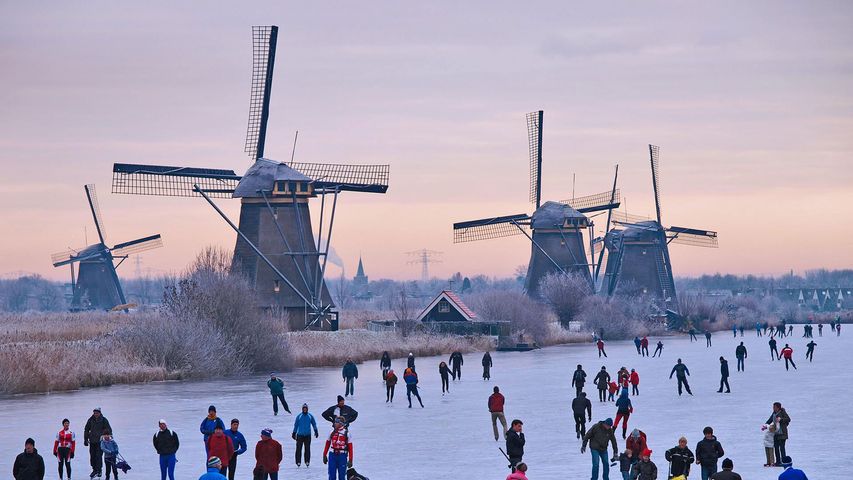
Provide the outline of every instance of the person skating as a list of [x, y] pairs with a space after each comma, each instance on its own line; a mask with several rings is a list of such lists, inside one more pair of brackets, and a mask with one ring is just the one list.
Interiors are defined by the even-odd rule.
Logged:
[[[225, 428], [224, 423], [217, 415], [216, 407], [214, 405], [210, 405], [208, 409], [208, 414], [202, 421], [199, 429], [203, 436], [203, 440], [205, 445], [205, 451], [207, 454], [207, 441], [214, 433], [216, 428], [220, 427], [224, 432]], [[209, 458], [210, 454], [205, 456]]]
[[638, 373], [635, 369], [631, 369], [631, 372], [629, 377], [629, 381], [632, 387], [632, 395], [639, 395], [638, 387], [640, 380]]
[[412, 352], [411, 351], [408, 355], [407, 360], [407, 368], [411, 368], [414, 372], [415, 368], [415, 358]]
[[629, 480], [630, 478], [631, 468], [635, 462], [636, 459], [633, 455], [633, 450], [625, 448], [627, 449], [624, 452], [620, 454], [618, 458], [620, 470], [623, 480]]
[[199, 480], [226, 480], [226, 477], [220, 473], [221, 465], [221, 460], [217, 457], [213, 456], [208, 458], [206, 465], [207, 465], [206, 473], [199, 477]]
[[745, 359], [749, 356], [746, 347], [744, 346], [744, 342], [740, 342], [736, 349], [735, 353], [737, 361], [737, 371], [745, 371]]
[[292, 439], [296, 441], [295, 456], [295, 464], [300, 468], [303, 457], [303, 448], [304, 450], [304, 461], [307, 468], [310, 464], [311, 452], [310, 453], [311, 441], [311, 431], [313, 427], [314, 437], [318, 439], [319, 433], [315, 419], [309, 411], [308, 403], [304, 403], [301, 412], [296, 416], [292, 434]]
[[387, 374], [385, 378], [386, 396], [386, 403], [393, 402], [393, 399], [396, 385], [398, 381], [398, 378], [392, 369], [390, 369]]
[[637, 336], [636, 335], [633, 341], [638, 355], [641, 355], [641, 341], [639, 337]]
[[328, 480], [346, 480], [346, 469], [353, 466], [353, 451], [352, 436], [346, 427], [344, 419], [340, 418], [334, 422], [334, 428], [329, 437], [326, 441], [323, 454], [323, 462], [328, 465]]
[[622, 438], [625, 439], [627, 434], [628, 421], [633, 409], [632, 403], [629, 397], [627, 388], [623, 388], [619, 397], [616, 401], [617, 412], [613, 428], [615, 429], [619, 427], [620, 420], [625, 419], [622, 428]]
[[611, 381], [608, 385], [608, 401], [615, 401], [615, 395], [618, 390], [619, 390], [619, 386], [615, 381]]
[[153, 446], [159, 457], [159, 464], [161, 476], [161, 480], [166, 480], [167, 476], [171, 480], [175, 479], [174, 474], [176, 463], [176, 453], [179, 448], [179, 439], [177, 434], [173, 431], [169, 429], [165, 419], [160, 419], [158, 423], [159, 430], [153, 435]]
[[656, 348], [652, 356], [652, 358], [662, 355], [663, 345], [662, 341], [658, 341], [657, 344]]
[[230, 459], [227, 466], [227, 475], [229, 480], [234, 480], [236, 472], [238, 457], [245, 453], [247, 450], [247, 443], [243, 434], [239, 430], [239, 419], [235, 418], [231, 420], [229, 429], [224, 432], [229, 437], [235, 450], [233, 455]]
[[757, 337], [761, 337], [762, 335], [761, 324], [758, 322], [756, 322], [755, 327], [757, 335]]
[[326, 409], [321, 415], [323, 418], [333, 424], [338, 417], [343, 417], [348, 425], [354, 422], [358, 416], [358, 412], [351, 407], [345, 404], [345, 397], [338, 395], [336, 404]]
[[647, 435], [643, 432], [635, 428], [626, 440], [626, 448], [632, 452], [632, 460], [634, 464], [639, 460], [641, 453], [648, 448]]
[[92, 471], [89, 478], [99, 477], [102, 475], [103, 461], [103, 453], [100, 446], [101, 437], [105, 431], [111, 430], [110, 422], [102, 414], [101, 407], [95, 407], [84, 428], [84, 446], [89, 446], [90, 460]]
[[523, 462], [520, 463], [515, 466], [515, 471], [510, 473], [506, 478], [506, 480], [528, 480], [528, 477], [526, 475], [528, 468], [527, 464]]
[[693, 341], [698, 341], [696, 337], [696, 331], [695, 329], [691, 327], [688, 332], [689, 334], [690, 343], [695, 342]]
[[453, 380], [461, 380], [461, 367], [464, 362], [462, 354], [458, 351], [454, 351], [449, 358], [449, 362], [452, 368], [452, 374]]
[[836, 333], [840, 338], [841, 330], [841, 325], [839, 322], [836, 326]]
[[817, 344], [812, 340], [807, 345], [806, 358], [810, 361], [808, 362], [812, 362], [813, 358], [814, 348]]
[[578, 439], [585, 435], [586, 431], [586, 422], [587, 420], [591, 422], [591, 403], [584, 392], [580, 392], [577, 397], [573, 400], [571, 405], [574, 417], [576, 433]]
[[789, 363], [794, 369], [798, 369], [797, 368], [793, 360], [793, 349], [788, 345], [790, 344], [785, 344], [785, 347], [781, 350], [780, 355], [784, 358], [786, 371], [789, 369]]
[[61, 421], [62, 429], [57, 433], [53, 448], [53, 455], [58, 459], [58, 467], [59, 479], [63, 480], [63, 470], [67, 471], [67, 478], [71, 480], [71, 459], [74, 458], [76, 446], [76, 438], [75, 433], [70, 430], [70, 421], [66, 418]]
[[670, 463], [669, 472], [670, 478], [681, 476], [685, 478], [689, 476], [691, 466], [695, 460], [694, 454], [687, 446], [687, 440], [684, 436], [678, 439], [678, 444], [665, 452], [665, 460]]
[[499, 435], [497, 426], [497, 422], [500, 421], [504, 435], [505, 436], [507, 429], [507, 422], [504, 413], [505, 397], [501, 394], [498, 386], [493, 387], [493, 393], [489, 396], [487, 404], [491, 419], [495, 441], [499, 441]]
[[649, 356], [649, 341], [646, 335], [641, 340], [641, 352], [643, 357], [645, 357]]
[[780, 359], [780, 357], [779, 353], [777, 349], [777, 342], [775, 338], [771, 337], [768, 343], [770, 350], [771, 356], [771, 360], [775, 361]]
[[[273, 411], [276, 416], [278, 413], [278, 403], [280, 402], [287, 413], [291, 413], [288, 405], [285, 399], [283, 390], [284, 390], [283, 382], [273, 371], [270, 375], [270, 379], [266, 382], [272, 396]], [[223, 463], [227, 463], [227, 459], [220, 458]]]
[[737, 336], [737, 325], [732, 325], [732, 327], [733, 337], [736, 338]]
[[593, 382], [597, 387], [599, 394], [599, 402], [605, 402], [607, 398], [607, 391], [609, 387], [610, 379], [610, 374], [606, 371], [606, 367], [602, 366], [600, 370], [594, 379]]
[[723, 393], [723, 386], [725, 385], [726, 388], [725, 393], [731, 393], [730, 390], [729, 381], [728, 383], [729, 373], [728, 363], [722, 355], [720, 358], [720, 374], [721, 372], [720, 386], [717, 393]]
[[793, 334], [793, 329], [794, 329], [793, 325], [788, 325], [788, 329], [787, 334], [789, 336]]
[[706, 347], [709, 348], [713, 345], [712, 344], [711, 339], [712, 335], [710, 331], [706, 331], [704, 335], [706, 340]]
[[348, 359], [342, 368], [342, 378], [346, 385], [345, 390], [345, 396], [349, 396], [354, 394], [354, 383], [358, 376], [358, 370], [356, 364], [350, 359]]
[[25, 442], [24, 451], [16, 456], [12, 471], [14, 480], [43, 480], [45, 475], [45, 469], [44, 460], [35, 447], [35, 441], [31, 438], [27, 438]]
[[790, 416], [782, 406], [780, 402], [774, 402], [771, 415], [765, 423], [768, 425], [774, 424], [777, 429], [774, 436], [774, 451], [776, 459], [775, 466], [781, 466], [782, 460], [786, 455], [786, 442], [788, 438], [788, 426], [791, 420]]
[[380, 362], [381, 375], [383, 382], [386, 377], [388, 372], [391, 368], [391, 359], [389, 353], [386, 351], [384, 351], [381, 357]]
[[492, 357], [488, 351], [484, 353], [481, 363], [483, 368], [483, 380], [490, 380], [490, 370], [493, 365]]
[[617, 373], [617, 383], [619, 387], [627, 389], [629, 385], [630, 374], [626, 367], [622, 366]]
[[702, 480], [708, 480], [710, 476], [717, 472], [717, 463], [719, 459], [723, 457], [724, 453], [722, 446], [713, 434], [713, 428], [708, 426], [703, 429], [704, 438], [698, 442], [695, 450], [696, 464], [701, 465], [701, 476]]
[[598, 351], [598, 356], [599, 358], [603, 355], [606, 359], [607, 355], [605, 351], [605, 345], [602, 339], [600, 338], [599, 338], [596, 344]]
[[778, 480], [808, 480], [806, 474], [801, 470], [793, 468], [793, 462], [791, 456], [785, 456], [781, 466], [785, 468], [782, 473], [778, 476]]
[[775, 434], [777, 430], [777, 426], [775, 423], [768, 425], [762, 425], [761, 429], [764, 431], [763, 442], [766, 460], [764, 467], [770, 467], [775, 466], [776, 461], [774, 457], [775, 451]]
[[592, 461], [592, 465], [591, 480], [597, 480], [599, 471], [599, 460], [601, 464], [602, 478], [605, 480], [609, 479], [609, 471], [610, 463], [607, 456], [607, 449], [608, 441], [612, 446], [613, 454], [612, 458], [617, 458], [618, 452], [618, 448], [615, 436], [612, 427], [614, 422], [610, 417], [605, 420], [600, 421], [591, 427], [584, 436], [581, 448], [581, 453], [585, 453], [588, 444], [589, 445]]
[[206, 449], [208, 456], [217, 456], [221, 461], [220, 474], [226, 475], [228, 464], [234, 455], [235, 449], [231, 438], [224, 433], [222, 426], [218, 425], [214, 429], [214, 434], [207, 439]]
[[576, 390], [576, 397], [580, 395], [583, 391], [583, 388], [585, 384], [587, 375], [585, 371], [583, 370], [582, 365], [578, 364], [577, 368], [573, 374], [572, 379], [572, 385]]
[[106, 471], [105, 479], [109, 480], [111, 472], [112, 472], [114, 480], [118, 480], [117, 460], [119, 453], [119, 448], [116, 442], [112, 436], [111, 430], [105, 430], [100, 441], [100, 447], [104, 454], [104, 463]]
[[451, 371], [445, 362], [441, 361], [439, 365], [439, 371], [442, 387], [442, 395], [445, 395], [446, 392], [449, 392], [449, 379], [451, 375]]
[[652, 451], [647, 448], [641, 453], [640, 460], [634, 464], [631, 471], [631, 480], [657, 480], [658, 471], [656, 465], [650, 459]]
[[277, 480], [281, 462], [283, 457], [281, 444], [276, 440], [272, 438], [273, 431], [268, 428], [261, 430], [260, 440], [256, 443], [255, 452], [256, 465], [254, 470], [256, 479], [263, 480]]
[[683, 361], [679, 358], [671, 371], [669, 378], [671, 379], [673, 374], [676, 374], [677, 382], [677, 387], [679, 396], [683, 395], [682, 394], [682, 385], [688, 394], [692, 395], [687, 378], [690, 374], [688, 369], [686, 365], [681, 362]]
[[506, 453], [509, 458], [511, 471], [515, 471], [517, 465], [522, 462], [524, 451], [524, 446], [526, 441], [523, 431], [523, 422], [518, 419], [514, 419], [511, 423], [510, 429], [505, 433], [506, 443]]
[[824, 324], [820, 323], [818, 324], [818, 328], [819, 336], [821, 336], [822, 338], [823, 325]]
[[347, 480], [369, 480], [369, 478], [359, 473], [353, 468], [349, 467], [346, 472], [346, 476]]
[[740, 475], [733, 471], [733, 462], [730, 458], [725, 458], [722, 462], [721, 466], [722, 470], [716, 473], [711, 476], [711, 480], [742, 480], [742, 477]]
[[422, 408], [424, 408], [418, 389], [418, 376], [416, 372], [411, 368], [407, 368], [404, 374], [404, 381], [406, 385], [407, 393], [407, 397], [410, 409], [412, 407], [411, 398], [413, 394], [416, 398], [417, 397], [419, 403]]

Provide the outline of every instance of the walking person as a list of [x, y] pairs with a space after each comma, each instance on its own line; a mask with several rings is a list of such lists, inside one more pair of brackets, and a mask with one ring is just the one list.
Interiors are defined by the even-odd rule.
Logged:
[[43, 480], [45, 475], [45, 469], [44, 460], [35, 447], [35, 441], [31, 438], [25, 439], [25, 447], [23, 452], [16, 456], [13, 466], [12, 472], [14, 480]]
[[304, 448], [304, 461], [307, 468], [310, 464], [311, 454], [311, 432], [313, 428], [314, 437], [318, 439], [319, 433], [315, 419], [309, 411], [308, 403], [304, 403], [301, 412], [296, 416], [292, 434], [292, 439], [296, 441], [295, 456], [295, 463], [299, 468], [303, 459], [302, 453]]
[[487, 404], [491, 417], [491, 419], [495, 441], [499, 441], [499, 435], [497, 425], [497, 421], [500, 421], [502, 427], [502, 431], [505, 438], [507, 427], [507, 423], [504, 412], [505, 397], [501, 394], [498, 386], [493, 387], [493, 394], [489, 396]]
[[622, 438], [625, 439], [627, 434], [628, 421], [633, 409], [631, 401], [629, 397], [627, 388], [623, 388], [619, 397], [616, 401], [617, 412], [615, 422], [613, 426], [614, 430], [619, 427], [620, 420], [624, 418], [624, 422], [622, 428]]
[[418, 376], [416, 372], [411, 368], [407, 368], [404, 374], [404, 381], [406, 385], [408, 402], [410, 409], [412, 407], [411, 398], [412, 394], [416, 396], [421, 407], [423, 408], [424, 406], [418, 391]]
[[635, 369], [631, 369], [631, 372], [629, 377], [629, 381], [632, 387], [632, 395], [639, 395], [638, 387], [640, 380], [639, 376]]
[[449, 358], [449, 362], [452, 368], [452, 376], [454, 381], [461, 380], [461, 367], [464, 362], [463, 358], [462, 353], [458, 351], [454, 351]]
[[408, 355], [407, 360], [407, 368], [411, 368], [414, 372], [415, 368], [415, 358], [412, 352], [411, 351]]
[[354, 422], [358, 416], [358, 412], [351, 407], [345, 404], [345, 397], [338, 395], [336, 404], [326, 409], [321, 415], [323, 418], [333, 424], [338, 417], [343, 417], [348, 425]]
[[728, 363], [722, 355], [719, 360], [720, 360], [720, 374], [721, 372], [720, 386], [717, 393], [723, 393], [723, 386], [725, 385], [726, 388], [725, 393], [731, 393], [730, 390], [729, 381], [728, 383], [729, 373]]
[[812, 340], [807, 345], [806, 358], [810, 361], [808, 362], [812, 362], [813, 358], [814, 348], [817, 344]]
[[355, 364], [351, 359], [347, 359], [347, 360], [342, 369], [342, 376], [344, 381], [346, 385], [345, 392], [345, 396], [349, 396], [354, 394], [354, 383], [358, 376], [358, 370]]
[[224, 475], [226, 474], [228, 465], [231, 459], [234, 455], [235, 449], [232, 441], [230, 437], [224, 434], [224, 429], [218, 425], [215, 428], [214, 434], [208, 438], [207, 445], [206, 444], [208, 456], [215, 456], [219, 458], [221, 462], [220, 473]]
[[713, 474], [717, 472], [717, 462], [724, 455], [724, 451], [720, 443], [713, 434], [713, 428], [708, 426], [703, 429], [704, 438], [698, 442], [695, 450], [696, 464], [701, 465], [701, 480], [708, 480]]
[[602, 366], [600, 370], [594, 379], [593, 382], [597, 387], [599, 394], [599, 402], [605, 402], [607, 398], [607, 391], [609, 386], [610, 380], [610, 374], [606, 371], [606, 367]]
[[647, 448], [640, 454], [640, 461], [634, 464], [631, 471], [631, 480], [657, 480], [658, 471], [656, 465], [650, 459], [652, 451]]
[[683, 436], [678, 439], [678, 444], [665, 452], [665, 458], [669, 463], [669, 479], [680, 476], [687, 477], [689, 476], [691, 466], [695, 460], [694, 454], [687, 446], [687, 439]]
[[84, 428], [84, 446], [89, 446], [90, 460], [92, 471], [88, 477], [93, 478], [97, 476], [101, 476], [103, 467], [103, 453], [100, 446], [101, 437], [105, 431], [111, 430], [110, 422], [102, 415], [101, 407], [95, 407]]
[[780, 357], [779, 353], [777, 349], [777, 342], [775, 338], [771, 337], [768, 343], [770, 348], [771, 356], [771, 360], [775, 361], [780, 359]]
[[[291, 413], [288, 405], [285, 399], [283, 390], [284, 390], [283, 381], [277, 377], [275, 372], [270, 373], [270, 379], [266, 382], [272, 396], [273, 411], [276, 416], [278, 413], [278, 403], [281, 403], [283, 408], [287, 413]], [[226, 464], [227, 459], [219, 458]]]
[[712, 345], [711, 339], [712, 335], [710, 331], [706, 331], [704, 335], [705, 335], [706, 343], [706, 348], [710, 348]]
[[386, 375], [385, 379], [386, 395], [386, 403], [393, 402], [393, 399], [396, 385], [399, 379], [391, 368]]
[[726, 458], [721, 462], [722, 470], [716, 473], [711, 476], [711, 480], [742, 480], [742, 477], [740, 475], [733, 471], [733, 462], [730, 458]]
[[490, 380], [490, 370], [493, 365], [492, 357], [488, 351], [484, 353], [481, 363], [483, 368], [483, 380]]
[[229, 429], [225, 431], [225, 435], [230, 438], [234, 449], [234, 453], [228, 463], [227, 468], [227, 472], [228, 480], [234, 480], [236, 472], [238, 457], [247, 451], [247, 443], [245, 437], [239, 430], [239, 419], [235, 418], [231, 420]]
[[175, 479], [174, 474], [176, 463], [176, 453], [179, 448], [179, 439], [177, 434], [168, 428], [166, 421], [161, 418], [158, 423], [159, 430], [153, 435], [153, 445], [155, 450], [159, 457], [159, 464], [161, 476], [161, 480], [166, 480], [167, 476], [171, 480]]
[[788, 426], [791, 420], [790, 416], [782, 406], [780, 402], [774, 402], [771, 415], [765, 423], [768, 425], [776, 425], [776, 431], [774, 437], [774, 451], [776, 459], [775, 466], [781, 466], [782, 460], [786, 455], [786, 442], [788, 438]]
[[601, 463], [602, 477], [605, 480], [609, 480], [609, 471], [610, 463], [607, 456], [607, 451], [608, 441], [612, 446], [613, 454], [612, 458], [617, 458], [618, 452], [618, 448], [615, 436], [612, 428], [613, 424], [613, 419], [607, 418], [606, 420], [600, 421], [591, 427], [583, 437], [583, 442], [581, 448], [581, 453], [585, 453], [588, 444], [591, 453], [592, 463], [591, 480], [597, 480], [599, 471], [599, 462]]
[[572, 379], [572, 385], [576, 390], [576, 397], [580, 395], [583, 391], [583, 388], [585, 384], [587, 375], [585, 371], [583, 370], [582, 365], [578, 364], [577, 368], [573, 374]]
[[793, 349], [787, 344], [785, 344], [785, 347], [781, 350], [780, 355], [784, 358], [786, 371], [789, 369], [789, 363], [796, 370], [797, 368], [793, 360]]
[[[591, 403], [584, 392], [580, 392], [577, 397], [573, 400], [571, 405], [574, 417], [576, 433], [578, 440], [586, 434], [586, 426], [585, 426], [587, 419], [591, 422]], [[495, 435], [497, 431], [495, 427]]]
[[736, 338], [737, 336], [737, 325], [734, 325], [733, 323], [732, 327], [733, 337]]
[[643, 357], [645, 357], [649, 356], [649, 341], [646, 335], [641, 339], [641, 352]]
[[71, 480], [71, 464], [70, 460], [74, 458], [76, 446], [76, 438], [75, 433], [70, 430], [70, 422], [67, 418], [62, 420], [62, 429], [57, 433], [53, 448], [53, 455], [58, 459], [58, 467], [59, 479], [63, 480], [63, 470], [67, 471], [67, 478]]
[[652, 356], [652, 358], [662, 355], [663, 345], [662, 341], [658, 341], [657, 344], [656, 348]]
[[631, 468], [635, 462], [635, 458], [632, 450], [627, 448], [624, 452], [619, 455], [618, 459], [620, 470], [623, 480], [630, 480], [630, 472]]
[[671, 371], [669, 378], [671, 379], [673, 374], [676, 374], [678, 393], [680, 397], [682, 394], [682, 385], [689, 395], [692, 395], [688, 382], [686, 377], [690, 375], [689, 371], [686, 365], [681, 362], [683, 361], [679, 358]]
[[118, 463], [119, 448], [116, 442], [112, 436], [112, 433], [109, 429], [104, 431], [100, 441], [100, 447], [104, 454], [104, 464], [106, 468], [105, 480], [109, 480], [111, 472], [112, 472], [114, 480], [118, 480], [117, 461]]
[[517, 465], [522, 462], [524, 451], [524, 446], [526, 442], [523, 431], [523, 422], [518, 419], [514, 419], [511, 424], [511, 428], [506, 433], [506, 453], [509, 458], [510, 464], [509, 466], [514, 473]]
[[384, 351], [381, 357], [380, 362], [381, 373], [383, 382], [385, 380], [388, 372], [391, 368], [391, 359], [389, 353], [386, 351]]
[[260, 440], [256, 443], [255, 452], [256, 465], [254, 471], [255, 479], [266, 480], [277, 480], [281, 461], [283, 457], [281, 444], [276, 440], [272, 438], [272, 429], [266, 428], [261, 431]]
[[323, 460], [324, 464], [328, 464], [328, 480], [346, 480], [346, 469], [353, 466], [353, 455], [352, 436], [346, 427], [344, 419], [336, 419], [333, 430], [329, 437], [326, 441], [323, 454]]
[[438, 368], [440, 376], [442, 388], [442, 396], [444, 396], [446, 392], [449, 392], [449, 379], [451, 372], [446, 363], [441, 361]]
[[736, 348], [735, 354], [737, 359], [737, 371], [745, 371], [745, 364], [744, 360], [747, 358], [748, 354], [746, 347], [744, 346], [744, 342], [740, 342], [740, 344]]
[[602, 339], [600, 338], [599, 338], [596, 344], [598, 351], [598, 356], [599, 358], [603, 355], [606, 359], [607, 355], [605, 351], [605, 345]]
[[217, 416], [216, 406], [210, 405], [208, 409], [208, 414], [202, 421], [199, 429], [203, 436], [203, 440], [205, 445], [206, 458], [211, 457], [207, 453], [207, 448], [208, 440], [215, 432], [216, 428], [225, 429], [223, 421]]

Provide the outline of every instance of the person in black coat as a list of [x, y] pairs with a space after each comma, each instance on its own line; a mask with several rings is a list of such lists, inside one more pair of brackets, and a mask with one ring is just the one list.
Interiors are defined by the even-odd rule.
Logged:
[[109, 421], [102, 414], [100, 407], [93, 409], [93, 415], [88, 419], [84, 429], [84, 446], [88, 446], [90, 450], [90, 462], [92, 469], [92, 473], [88, 476], [92, 477], [101, 475], [103, 466], [103, 453], [100, 446], [101, 436], [107, 431], [112, 431]]
[[[161, 419], [158, 423], [159, 429], [153, 436], [153, 445], [157, 453], [160, 457], [161, 478], [165, 479], [168, 473], [170, 480], [174, 480], [174, 473], [176, 461], [176, 453], [179, 448], [179, 439], [177, 434], [173, 431], [169, 429], [165, 420]], [[235, 451], [238, 446], [234, 445]]]
[[576, 397], [580, 396], [583, 390], [587, 375], [585, 371], [583, 370], [582, 365], [577, 365], [577, 368], [573, 375], [572, 380], [572, 386], [576, 388]]
[[736, 349], [735, 353], [737, 360], [737, 371], [745, 371], [745, 366], [744, 361], [746, 357], [747, 359], [748, 354], [747, 350], [742, 341]]
[[683, 395], [682, 394], [682, 387], [684, 387], [688, 394], [692, 395], [689, 384], [686, 377], [690, 375], [689, 371], [686, 365], [681, 362], [683, 361], [679, 358], [671, 371], [669, 378], [671, 379], [673, 374], [676, 374], [677, 382], [678, 383], [677, 387], [679, 396]]
[[382, 379], [384, 381], [388, 371], [391, 369], [391, 359], [389, 353], [386, 351], [384, 351], [380, 360], [380, 364]]
[[723, 386], [725, 385], [726, 389], [725, 393], [730, 393], [730, 387], [728, 382], [729, 372], [728, 363], [722, 355], [720, 358], [720, 367], [721, 375], [720, 386], [717, 393], [723, 393]]
[[580, 392], [577, 397], [573, 400], [571, 404], [575, 422], [576, 433], [579, 440], [586, 432], [585, 424], [587, 420], [591, 422], [591, 403], [584, 392]]
[[601, 369], [594, 379], [593, 383], [596, 385], [599, 393], [599, 398], [600, 402], [605, 402], [607, 393], [608, 386], [611, 378], [609, 374], [606, 370], [605, 366], [602, 366]]
[[407, 362], [407, 367], [413, 369], [411, 370], [415, 371], [415, 359], [414, 354], [410, 352], [408, 355]]
[[31, 437], [25, 440], [25, 450], [16, 457], [13, 466], [13, 478], [16, 480], [44, 480], [45, 468], [43, 459], [35, 447], [35, 442]]
[[514, 473], [515, 469], [515, 466], [522, 461], [522, 459], [524, 452], [525, 438], [522, 431], [523, 423], [520, 419], [514, 419], [511, 423], [511, 427], [506, 433], [506, 452], [510, 462], [509, 466]]
[[449, 358], [449, 362], [452, 369], [451, 373], [454, 381], [458, 379], [461, 380], [461, 367], [464, 363], [462, 354], [458, 351], [454, 351]]
[[351, 407], [345, 404], [345, 397], [338, 395], [337, 398], [337, 404], [330, 407], [321, 414], [322, 417], [334, 425], [334, 422], [337, 417], [343, 417], [346, 421], [348, 425], [357, 419], [358, 412]]
[[685, 437], [681, 437], [678, 442], [678, 445], [670, 449], [665, 452], [665, 458], [670, 464], [670, 476], [675, 477], [680, 475], [689, 476], [690, 468], [695, 459], [693, 452], [687, 447], [687, 440]]
[[488, 351], [484, 353], [482, 360], [483, 372], [483, 380], [490, 380], [490, 368], [494, 365], [490, 354]]
[[703, 429], [704, 438], [698, 442], [695, 451], [696, 461], [701, 467], [701, 475], [703, 479], [708, 478], [712, 475], [717, 472], [717, 461], [724, 456], [724, 451], [720, 443], [713, 434], [713, 429], [709, 426]]

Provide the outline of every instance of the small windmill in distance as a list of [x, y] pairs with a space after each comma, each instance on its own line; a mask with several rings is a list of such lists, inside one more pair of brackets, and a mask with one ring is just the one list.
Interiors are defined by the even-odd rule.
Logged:
[[406, 263], [409, 264], [419, 264], [422, 266], [421, 275], [421, 281], [424, 283], [428, 282], [430, 278], [429, 271], [429, 264], [434, 263], [442, 263], [442, 261], [438, 258], [443, 252], [425, 249], [406, 252], [406, 254], [414, 258]]

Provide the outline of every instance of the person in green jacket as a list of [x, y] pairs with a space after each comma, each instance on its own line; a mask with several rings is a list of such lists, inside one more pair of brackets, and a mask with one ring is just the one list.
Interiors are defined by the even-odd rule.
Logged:
[[266, 382], [272, 396], [273, 408], [274, 415], [278, 415], [278, 401], [280, 401], [284, 409], [287, 413], [291, 413], [288, 405], [285, 399], [283, 391], [284, 390], [283, 381], [276, 376], [275, 372], [270, 373], [270, 379]]

